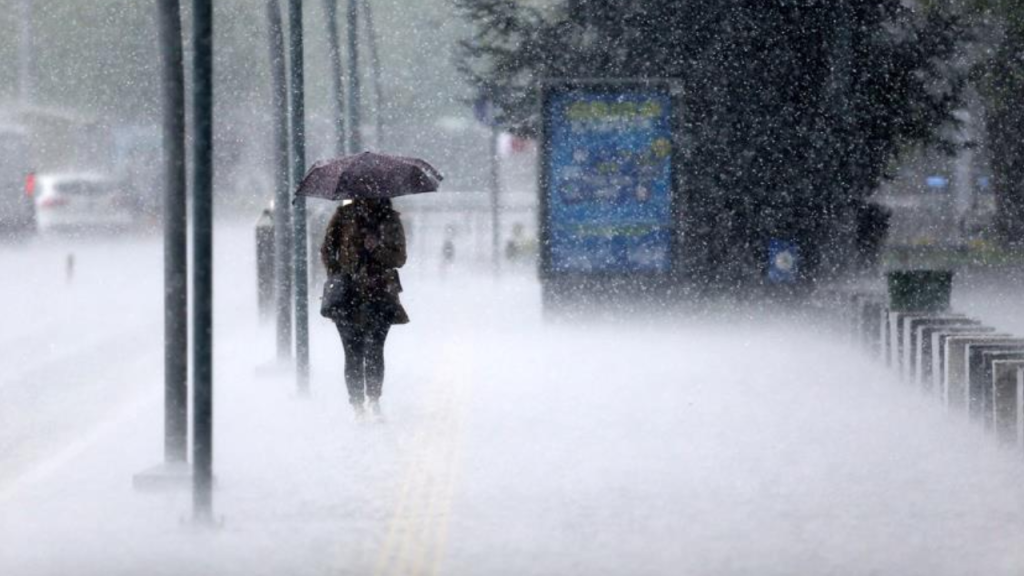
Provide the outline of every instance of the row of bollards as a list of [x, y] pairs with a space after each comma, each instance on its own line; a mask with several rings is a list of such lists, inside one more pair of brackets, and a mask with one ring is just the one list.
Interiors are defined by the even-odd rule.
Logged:
[[953, 273], [947, 271], [923, 270], [889, 272], [887, 289], [868, 287], [830, 289], [819, 292], [818, 304], [838, 313], [843, 331], [852, 341], [893, 371], [903, 383], [920, 390], [949, 412], [969, 420], [991, 433], [1003, 444], [1015, 447], [1018, 453], [1024, 454], [1024, 338], [1001, 332], [974, 319], [949, 309]]

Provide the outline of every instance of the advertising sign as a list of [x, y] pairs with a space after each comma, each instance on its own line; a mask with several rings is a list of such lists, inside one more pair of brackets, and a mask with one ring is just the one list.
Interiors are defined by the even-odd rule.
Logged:
[[672, 265], [672, 247], [675, 225], [673, 216], [672, 135], [672, 99], [667, 85], [623, 83], [600, 85], [583, 84], [549, 89], [544, 96], [544, 153], [542, 201], [544, 208], [545, 251], [543, 260], [545, 273], [622, 274], [641, 272], [668, 272]]

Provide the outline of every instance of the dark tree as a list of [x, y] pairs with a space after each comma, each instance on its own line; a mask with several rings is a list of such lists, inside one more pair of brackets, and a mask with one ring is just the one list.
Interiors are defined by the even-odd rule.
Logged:
[[461, 68], [482, 94], [488, 94], [499, 103], [505, 124], [522, 135], [537, 130], [536, 88], [540, 78], [602, 78], [647, 76], [679, 79], [684, 95], [677, 145], [683, 153], [686, 205], [682, 224], [686, 273], [713, 286], [742, 286], [761, 279], [770, 238], [798, 240], [809, 279], [822, 279], [844, 272], [857, 260], [857, 216], [900, 152], [915, 144], [953, 148], [956, 122], [952, 113], [959, 104], [965, 74], [950, 64], [965, 33], [957, 20], [940, 10], [916, 11], [899, 0], [653, 0], [638, 2], [606, 0], [565, 0], [549, 11], [524, 6], [513, 0], [457, 0], [466, 17], [476, 25], [476, 34], [463, 43]]
[[993, 183], [996, 200], [996, 231], [1004, 247], [1024, 249], [1024, 4], [1007, 0], [979, 0], [974, 7], [984, 27], [996, 37], [989, 58], [980, 65], [980, 92], [983, 96], [986, 112], [987, 147], [991, 156]]

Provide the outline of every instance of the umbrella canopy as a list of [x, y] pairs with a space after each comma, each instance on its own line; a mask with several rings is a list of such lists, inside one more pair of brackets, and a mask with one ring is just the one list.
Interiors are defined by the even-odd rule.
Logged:
[[368, 152], [364, 152], [315, 163], [305, 176], [296, 191], [296, 196], [315, 197], [329, 200], [390, 198], [399, 196], [436, 191], [443, 177], [439, 172], [428, 163], [420, 159]]

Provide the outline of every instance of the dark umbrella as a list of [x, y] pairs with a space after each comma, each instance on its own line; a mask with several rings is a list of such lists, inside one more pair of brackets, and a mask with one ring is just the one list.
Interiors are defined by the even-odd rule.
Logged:
[[315, 163], [303, 179], [296, 191], [296, 196], [314, 197], [331, 200], [387, 198], [436, 191], [443, 177], [436, 169], [421, 159], [366, 152]]

